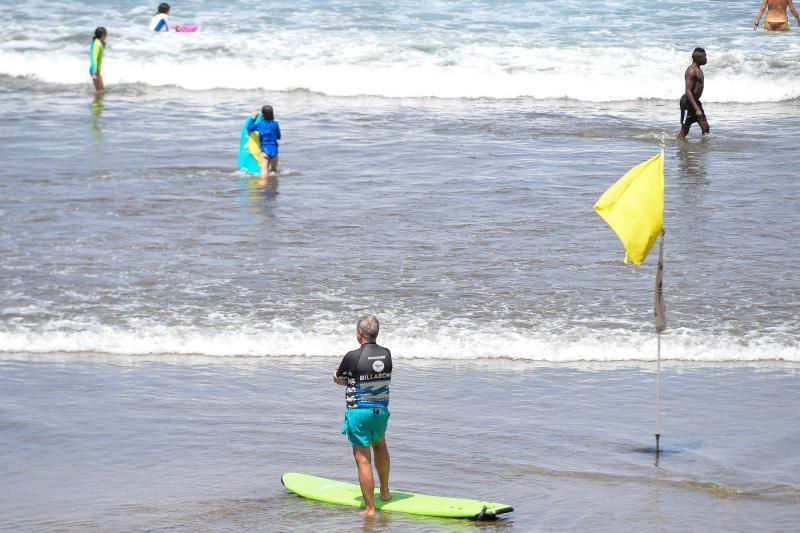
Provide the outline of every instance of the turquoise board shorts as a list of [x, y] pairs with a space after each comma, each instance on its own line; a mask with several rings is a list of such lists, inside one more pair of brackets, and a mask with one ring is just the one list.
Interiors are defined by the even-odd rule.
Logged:
[[384, 408], [356, 408], [354, 409], [347, 409], [345, 413], [345, 419], [341, 431], [342, 434], [347, 434], [349, 442], [351, 446], [368, 446], [372, 443], [380, 440], [384, 437], [387, 427], [390, 414], [388, 409]]

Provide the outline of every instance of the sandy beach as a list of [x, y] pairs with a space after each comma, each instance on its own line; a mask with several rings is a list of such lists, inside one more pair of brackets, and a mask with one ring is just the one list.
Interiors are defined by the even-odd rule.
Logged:
[[338, 433], [343, 409], [340, 389], [328, 381], [329, 359], [297, 358], [117, 357], [72, 354], [60, 357], [18, 356], [2, 362], [2, 472], [8, 488], [0, 496], [3, 530], [302, 530], [310, 527], [327, 531], [357, 528], [380, 531], [543, 530], [792, 530], [799, 515], [798, 456], [790, 451], [797, 436], [797, 368], [792, 365], [681, 365], [664, 371], [663, 451], [655, 467], [653, 450], [654, 370], [650, 365], [589, 364], [573, 366], [487, 361], [446, 363], [402, 362], [394, 376], [391, 424], [387, 439], [391, 447], [395, 487], [434, 493], [486, 498], [512, 503], [516, 511], [494, 522], [455, 521], [386, 513], [367, 523], [350, 509], [303, 500], [285, 491], [278, 480], [285, 471], [309, 472], [349, 481], [354, 475], [346, 438]]

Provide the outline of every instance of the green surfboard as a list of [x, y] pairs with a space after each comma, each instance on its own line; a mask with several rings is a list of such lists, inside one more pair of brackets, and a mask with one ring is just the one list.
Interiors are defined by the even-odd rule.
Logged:
[[[379, 489], [375, 490], [375, 509], [438, 517], [457, 518], [493, 518], [500, 514], [513, 511], [512, 507], [505, 504], [469, 499], [435, 496], [392, 490], [392, 500], [384, 502], [379, 498]], [[300, 473], [287, 473], [282, 476], [282, 484], [290, 491], [302, 497], [333, 504], [358, 508], [363, 506], [363, 498], [358, 485]]]

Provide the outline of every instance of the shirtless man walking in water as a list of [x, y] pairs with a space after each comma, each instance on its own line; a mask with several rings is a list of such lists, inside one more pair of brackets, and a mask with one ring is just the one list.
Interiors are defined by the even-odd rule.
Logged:
[[800, 26], [800, 16], [794, 6], [792, 0], [763, 0], [763, 1], [754, 22], [753, 30], [757, 30], [758, 24], [765, 9], [767, 9], [767, 13], [765, 18], [763, 27], [765, 31], [789, 31], [789, 23], [786, 11], [788, 7]]
[[677, 137], [679, 139], [684, 139], [693, 123], [698, 122], [704, 135], [709, 133], [710, 129], [709, 125], [706, 119], [700, 98], [702, 95], [704, 87], [704, 74], [701, 67], [707, 63], [706, 53], [703, 48], [695, 48], [692, 54], [693, 63], [687, 69], [685, 73], [685, 93], [680, 100], [681, 120], [681, 129]]

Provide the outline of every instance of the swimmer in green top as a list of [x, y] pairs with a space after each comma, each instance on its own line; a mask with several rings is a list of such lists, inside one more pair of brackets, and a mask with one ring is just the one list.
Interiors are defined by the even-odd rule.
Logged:
[[104, 27], [96, 27], [90, 49], [90, 73], [96, 92], [100, 92], [104, 91], [104, 85], [101, 72], [107, 31]]

